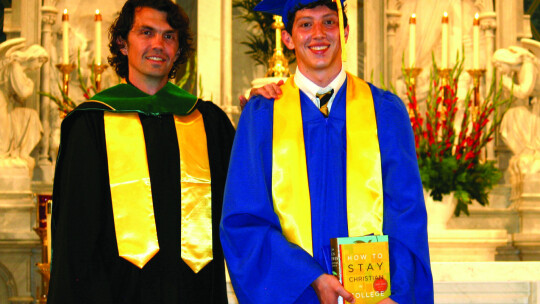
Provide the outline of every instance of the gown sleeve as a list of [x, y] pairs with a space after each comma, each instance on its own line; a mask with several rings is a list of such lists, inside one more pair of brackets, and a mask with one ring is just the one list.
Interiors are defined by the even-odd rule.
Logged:
[[271, 192], [272, 158], [273, 101], [258, 97], [249, 102], [242, 114], [238, 126], [233, 147], [226, 185], [222, 220], [220, 228], [221, 240], [231, 279], [237, 297], [240, 303], [293, 303], [308, 294], [312, 297], [316, 295], [310, 285], [324, 271], [312, 256], [298, 246], [287, 241], [283, 235], [278, 218], [274, 211]]
[[106, 279], [107, 266], [103, 263], [97, 263], [94, 257], [104, 251], [117, 253], [115, 239], [103, 233], [112, 221], [112, 210], [106, 210], [110, 203], [107, 163], [104, 147], [103, 112], [96, 111], [81, 113], [74, 112], [63, 121], [61, 143], [57, 162], [53, 192], [52, 233], [52, 267], [48, 299], [48, 303], [75, 303], [83, 299], [91, 299], [95, 293], [100, 293], [104, 303], [109, 303], [104, 299], [110, 299], [110, 287]]
[[389, 241], [392, 299], [400, 304], [417, 303], [433, 303], [433, 282], [430, 264], [427, 230], [427, 216], [423, 196], [422, 184], [420, 178], [413, 135], [408, 113], [402, 101], [396, 96], [388, 92], [384, 92], [372, 86], [377, 118], [382, 164], [384, 203], [384, 216], [383, 233], [389, 236]]

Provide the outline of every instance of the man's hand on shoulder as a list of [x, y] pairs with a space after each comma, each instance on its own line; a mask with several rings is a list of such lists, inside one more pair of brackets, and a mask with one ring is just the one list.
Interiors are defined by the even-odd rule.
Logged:
[[345, 300], [351, 303], [355, 303], [355, 298], [350, 292], [346, 291], [336, 277], [332, 275], [326, 274], [322, 274], [311, 284], [315, 291], [321, 304], [337, 304], [338, 296], [342, 296]]
[[[250, 99], [254, 96], [262, 95], [264, 97], [268, 99], [275, 99], [279, 97], [282, 93], [280, 86], [284, 84], [283, 80], [278, 81], [280, 82], [275, 83], [271, 83], [259, 88], [254, 88], [250, 90], [249, 99]], [[239, 96], [240, 106], [243, 111], [243, 109], [249, 100], [245, 97], [246, 96], [241, 95]]]
[[378, 304], [398, 304], [398, 303], [394, 301], [390, 298], [386, 298], [386, 299], [381, 300], [383, 301], [378, 302]]

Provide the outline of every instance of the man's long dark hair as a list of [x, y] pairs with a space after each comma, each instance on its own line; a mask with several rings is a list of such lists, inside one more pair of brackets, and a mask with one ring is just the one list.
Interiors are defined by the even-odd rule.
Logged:
[[[292, 30], [295, 19], [296, 13], [298, 10], [305, 9], [309, 9], [314, 8], [321, 5], [327, 6], [328, 8], [337, 12], [338, 11], [337, 7], [337, 3], [331, 0], [320, 0], [304, 5], [300, 4], [293, 9], [293, 10], [288, 13], [287, 17], [288, 21], [286, 25], [285, 29], [288, 33], [292, 35]], [[347, 26], [348, 22], [346, 14], [343, 14], [344, 19], [344, 28]], [[345, 7], [342, 8], [345, 9]]]
[[127, 44], [127, 37], [133, 26], [136, 8], [146, 7], [158, 10], [167, 14], [167, 22], [173, 29], [178, 31], [178, 35], [180, 55], [174, 63], [172, 68], [167, 77], [174, 78], [179, 65], [186, 62], [193, 52], [193, 36], [189, 27], [189, 18], [181, 7], [169, 0], [128, 0], [124, 5], [118, 18], [114, 21], [109, 30], [109, 47], [111, 55], [108, 59], [109, 64], [113, 67], [118, 75], [123, 78], [128, 78], [128, 57], [120, 52], [124, 45], [118, 41], [124, 40]]

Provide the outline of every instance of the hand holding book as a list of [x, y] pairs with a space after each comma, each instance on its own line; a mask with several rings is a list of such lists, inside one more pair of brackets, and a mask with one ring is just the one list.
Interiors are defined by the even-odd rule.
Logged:
[[[347, 291], [352, 293], [358, 304], [385, 304], [380, 300], [385, 300], [390, 296], [391, 292], [388, 246], [388, 236], [384, 235], [380, 236], [368, 235], [370, 236], [357, 237], [337, 238], [331, 239], [332, 259], [333, 273], [343, 285]], [[385, 303], [396, 303], [391, 300]], [[342, 299], [339, 299], [338, 303], [343, 303]], [[345, 297], [344, 300], [350, 302]]]
[[349, 292], [345, 290], [343, 286], [338, 280], [335, 276], [327, 274], [322, 274], [311, 284], [315, 291], [321, 304], [325, 304], [330, 303], [332, 304], [336, 302], [339, 296], [343, 297], [347, 301], [351, 303], [355, 303], [354, 296]]

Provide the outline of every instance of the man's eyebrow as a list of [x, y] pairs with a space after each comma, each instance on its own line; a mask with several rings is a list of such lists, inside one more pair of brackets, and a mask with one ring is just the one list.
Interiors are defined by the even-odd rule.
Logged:
[[139, 26], [134, 26], [133, 29], [140, 30], [156, 30], [153, 27], [145, 25], [137, 25]]
[[298, 18], [297, 17], [297, 21], [302, 21], [311, 20], [315, 19], [311, 16], [303, 16]]
[[[134, 27], [134, 29], [139, 30], [147, 30], [156, 31], [158, 30], [153, 27], [148, 25], [142, 25]], [[168, 34], [172, 33], [176, 33], [177, 31], [173, 29], [169, 29], [162, 32]]]

